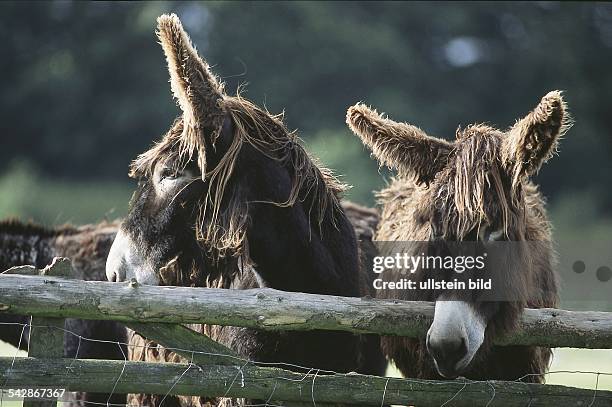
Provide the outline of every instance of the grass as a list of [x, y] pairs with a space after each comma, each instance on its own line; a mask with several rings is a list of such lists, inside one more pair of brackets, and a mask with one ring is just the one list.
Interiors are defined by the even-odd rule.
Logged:
[[347, 133], [346, 137], [339, 137], [336, 132], [322, 131], [307, 140], [307, 148], [313, 156], [318, 158], [323, 165], [332, 168], [341, 181], [351, 186], [344, 196], [348, 199], [366, 205], [374, 205], [375, 201], [373, 191], [381, 189], [385, 184], [382, 175], [386, 174], [385, 170], [380, 171], [375, 161], [367, 158], [364, 152], [365, 148], [357, 137], [350, 137]]
[[44, 178], [25, 163], [16, 163], [6, 173], [0, 176], [0, 219], [14, 217], [25, 220], [32, 220], [50, 226], [66, 223], [82, 224], [98, 222], [103, 220], [126, 216], [129, 199], [135, 187], [128, 182], [78, 182]]
[[[577, 349], [569, 348], [564, 348], [562, 349], [555, 349], [552, 364], [546, 377], [546, 383], [551, 384], [562, 385], [590, 389], [607, 390], [612, 390], [612, 371], [610, 368], [612, 365], [612, 350], [606, 350]], [[386, 375], [390, 377], [402, 377], [400, 372], [394, 365], [390, 364], [387, 370]], [[608, 375], [598, 375], [592, 372], [610, 373]]]
[[[9, 357], [13, 357], [17, 355], [19, 357], [23, 357], [27, 356], [27, 353], [23, 351], [18, 351], [13, 347], [5, 343], [0, 342], [0, 356]], [[22, 401], [4, 401], [4, 399], [0, 405], [3, 407], [19, 407], [23, 405]]]

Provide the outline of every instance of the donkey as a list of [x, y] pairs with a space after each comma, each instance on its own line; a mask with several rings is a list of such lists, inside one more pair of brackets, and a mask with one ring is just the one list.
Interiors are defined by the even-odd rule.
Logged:
[[[109, 251], [118, 229], [120, 221], [106, 222], [81, 226], [67, 225], [51, 228], [30, 222], [25, 223], [15, 219], [0, 220], [0, 271], [26, 264], [41, 268], [51, 263], [53, 257], [70, 257], [76, 278], [91, 281], [106, 281], [105, 266]], [[126, 342], [128, 333], [124, 326], [113, 321], [103, 321], [72, 319], [66, 319], [65, 357], [72, 358], [123, 360], [127, 354]], [[377, 255], [377, 248], [371, 243], [378, 220], [378, 214], [374, 209], [366, 208], [348, 201], [343, 201], [342, 206], [354, 229], [359, 242], [363, 260], [370, 265], [373, 257]], [[27, 350], [29, 341], [29, 317], [0, 313], [0, 340], [22, 350]], [[63, 402], [71, 406], [80, 406], [88, 403], [97, 403], [126, 404], [126, 394], [114, 394], [109, 398], [109, 394], [101, 393], [78, 393], [72, 393]], [[80, 341], [78, 335], [85, 339]]]
[[[51, 263], [53, 257], [70, 257], [77, 279], [100, 281], [106, 280], [104, 268], [105, 260], [116, 232], [117, 224], [105, 222], [100, 224], [76, 227], [68, 225], [55, 228], [48, 228], [32, 223], [25, 223], [15, 220], [0, 221], [0, 272], [12, 267], [26, 264], [41, 268]], [[72, 358], [112, 359], [125, 360], [127, 335], [124, 326], [112, 321], [93, 321], [67, 318], [65, 326], [65, 357]], [[0, 314], [0, 340], [27, 351], [29, 342], [29, 330], [27, 326], [30, 318], [26, 316]], [[126, 404], [126, 394], [84, 393], [68, 394], [69, 399], [63, 400], [71, 405], [86, 405], [86, 403], [103, 403]], [[79, 336], [97, 341], [80, 340]]]
[[[196, 51], [176, 15], [162, 15], [158, 20], [158, 36], [167, 60], [172, 91], [182, 112], [161, 141], [139, 156], [131, 165], [130, 175], [138, 180], [138, 186], [130, 203], [128, 215], [121, 225], [107, 259], [106, 272], [110, 282], [135, 278], [139, 283], [239, 289], [270, 287], [282, 290], [348, 296], [371, 295], [367, 276], [360, 269], [357, 244], [353, 229], [339, 202], [344, 187], [329, 170], [318, 166], [308, 155], [295, 135], [287, 130], [280, 117], [271, 115], [239, 95], [231, 96], [225, 93], [223, 86]], [[238, 352], [241, 356], [255, 361], [282, 362], [328, 370], [380, 374], [384, 368], [384, 359], [379, 349], [378, 338], [333, 332], [272, 333], [232, 327], [200, 326], [199, 330]], [[168, 355], [160, 355], [156, 347], [155, 352], [130, 353], [130, 357], [135, 359], [166, 360]], [[155, 404], [160, 401], [153, 397], [146, 403]], [[194, 401], [203, 404], [209, 400]]]
[[[457, 130], [455, 142], [428, 136], [424, 131], [410, 124], [394, 122], [360, 103], [348, 109], [347, 124], [371, 151], [380, 163], [398, 171], [399, 175], [378, 196], [383, 209], [375, 239], [381, 242], [414, 242], [407, 246], [410, 255], [418, 255], [439, 243], [469, 241], [478, 243], [511, 242], [519, 247], [516, 263], [512, 263], [512, 272], [502, 276], [506, 287], [512, 294], [509, 300], [479, 300], [482, 291], [475, 290], [471, 295], [458, 294], [453, 290], [377, 290], [377, 297], [398, 299], [435, 301], [435, 315], [425, 340], [386, 337], [381, 339], [383, 352], [407, 377], [434, 378], [453, 378], [459, 375], [473, 379], [523, 380], [540, 383], [549, 365], [552, 350], [542, 347], [494, 346], [494, 340], [515, 328], [523, 308], [557, 307], [557, 276], [553, 269], [556, 260], [543, 197], [530, 179], [556, 150], [559, 138], [571, 127], [570, 119], [560, 92], [554, 91], [545, 95], [535, 109], [505, 132], [480, 124]], [[381, 274], [385, 280], [398, 281], [405, 276], [396, 269], [388, 269]], [[395, 249], [390, 245], [383, 245], [381, 251]]]

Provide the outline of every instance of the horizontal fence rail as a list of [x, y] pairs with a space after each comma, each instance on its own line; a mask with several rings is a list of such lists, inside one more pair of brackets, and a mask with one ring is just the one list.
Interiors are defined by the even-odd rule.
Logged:
[[453, 381], [435, 381], [387, 378], [354, 374], [323, 374], [314, 369], [306, 373], [298, 373], [270, 367], [260, 367], [252, 364], [238, 366], [216, 365], [205, 365], [199, 366], [174, 363], [159, 363], [66, 359], [0, 358], [0, 379], [8, 386], [54, 386], [60, 383], [71, 391], [85, 391], [100, 392], [108, 390], [108, 383], [116, 383], [115, 391], [122, 393], [139, 393], [239, 397], [255, 399], [263, 398], [276, 405], [296, 405], [291, 402], [307, 403], [314, 406], [318, 403], [334, 403], [368, 405], [390, 404], [439, 406], [452, 401], [449, 405], [470, 407], [477, 406], [590, 406], [595, 407], [612, 405], [612, 392], [587, 390], [555, 385], [530, 384], [517, 382], [471, 381], [460, 379]]
[[[113, 320], [127, 322], [200, 323], [257, 328], [265, 330], [332, 330], [423, 338], [433, 318], [434, 308], [433, 303], [355, 298], [284, 292], [272, 289], [233, 290], [199, 288], [143, 286], [135, 282], [114, 283], [73, 280], [47, 276], [29, 276], [5, 274], [0, 276], [0, 312], [43, 317], [66, 317], [101, 320]], [[598, 348], [612, 348], [612, 313], [600, 312], [581, 312], [552, 309], [528, 309], [523, 313], [519, 330], [495, 342], [500, 345], [534, 345], [554, 347]]]

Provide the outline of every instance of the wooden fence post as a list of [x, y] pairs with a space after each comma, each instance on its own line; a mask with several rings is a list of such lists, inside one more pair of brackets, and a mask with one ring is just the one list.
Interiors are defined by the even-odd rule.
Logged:
[[[64, 327], [65, 319], [61, 318], [53, 318], [32, 316], [30, 324], [28, 356], [36, 358], [64, 358]], [[74, 277], [70, 259], [55, 257], [51, 264], [41, 271], [41, 275], [46, 276], [67, 277]], [[57, 404], [57, 398], [47, 397], [45, 392], [45, 397], [41, 398], [24, 398], [23, 407], [55, 407]]]

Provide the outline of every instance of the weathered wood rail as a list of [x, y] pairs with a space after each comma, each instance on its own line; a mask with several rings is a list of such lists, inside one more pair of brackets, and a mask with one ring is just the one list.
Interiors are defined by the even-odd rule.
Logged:
[[[316, 329], [422, 337], [430, 324], [434, 309], [432, 303], [389, 301], [282, 292], [270, 289], [240, 290], [142, 286], [134, 282], [124, 283], [93, 282], [54, 277], [70, 275], [66, 261], [59, 261], [43, 270], [23, 266], [0, 275], [0, 313], [32, 315], [30, 358], [0, 358], [0, 383], [7, 387], [64, 387], [71, 391], [191, 395], [256, 399], [287, 406], [375, 405], [392, 404], [427, 406], [440, 406], [452, 400], [452, 406], [554, 406], [567, 405], [590, 406], [612, 406], [612, 392], [581, 389], [563, 386], [491, 381], [476, 382], [467, 380], [439, 381], [388, 378], [353, 374], [333, 374], [312, 369], [298, 372], [244, 360], [231, 350], [205, 336], [178, 324], [199, 323], [240, 326], [270, 330], [309, 330]], [[173, 350], [191, 363], [157, 363], [70, 359], [61, 358], [62, 317], [121, 321], [145, 337]], [[500, 340], [499, 344], [612, 348], [612, 313], [594, 312], [575, 312], [552, 309], [526, 310], [518, 331]], [[25, 405], [39, 407], [55, 405], [55, 401], [27, 400]]]
[[[368, 298], [353, 298], [286, 292], [270, 289], [234, 290], [176, 287], [142, 286], [134, 282], [114, 283], [72, 280], [46, 276], [1, 275], [0, 280], [0, 312], [43, 317], [67, 317], [132, 322], [201, 323], [247, 327], [268, 330], [309, 330], [316, 329], [417, 337], [424, 337], [433, 317], [434, 309], [433, 303], [380, 300]], [[553, 347], [596, 348], [612, 349], [612, 313], [567, 311], [556, 309], [527, 309], [522, 317], [520, 329], [497, 342], [501, 345], [537, 345]]]
[[387, 378], [354, 374], [339, 374], [325, 375], [314, 370], [309, 373], [297, 373], [275, 368], [241, 364], [236, 366], [220, 365], [189, 366], [182, 364], [66, 359], [42, 359], [19, 358], [12, 364], [12, 358], [0, 358], [0, 380], [7, 380], [7, 386], [26, 385], [54, 385], [61, 383], [71, 390], [92, 391], [108, 391], [108, 383], [113, 383], [118, 379], [119, 372], [123, 372], [115, 390], [121, 392], [187, 395], [242, 397], [267, 400], [276, 405], [291, 405], [296, 402], [317, 405], [324, 403], [337, 403], [381, 406], [381, 403], [424, 406], [440, 406], [452, 398], [453, 407], [495, 406], [594, 406], [612, 406], [612, 392], [587, 390], [562, 386], [490, 381], [482, 382], [471, 382], [460, 379], [453, 381], [433, 381]]

